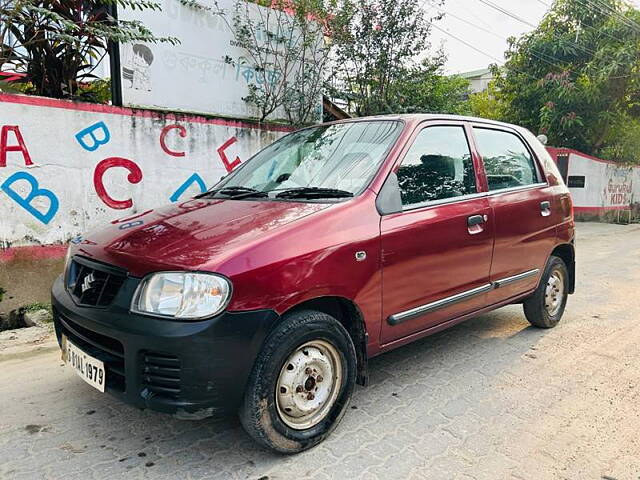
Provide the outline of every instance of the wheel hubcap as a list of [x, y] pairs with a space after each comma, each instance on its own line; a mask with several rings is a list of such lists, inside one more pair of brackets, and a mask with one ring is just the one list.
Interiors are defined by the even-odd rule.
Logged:
[[342, 367], [341, 358], [336, 348], [328, 342], [321, 340], [315, 340], [306, 343], [296, 349], [285, 362], [281, 370], [276, 387], [276, 407], [281, 420], [290, 427], [298, 430], [310, 428], [323, 420], [331, 409], [337, 397], [342, 380]]
[[560, 270], [554, 270], [549, 277], [545, 289], [545, 307], [549, 315], [552, 316], [556, 315], [562, 306], [564, 295], [564, 280]]

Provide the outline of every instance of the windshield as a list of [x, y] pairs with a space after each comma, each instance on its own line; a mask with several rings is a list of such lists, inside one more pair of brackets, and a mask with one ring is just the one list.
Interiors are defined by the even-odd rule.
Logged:
[[309, 128], [288, 135], [261, 151], [237, 171], [214, 187], [212, 194], [237, 198], [265, 197], [292, 198], [339, 198], [357, 195], [367, 186], [401, 131], [403, 125], [397, 121], [384, 120], [343, 123]]

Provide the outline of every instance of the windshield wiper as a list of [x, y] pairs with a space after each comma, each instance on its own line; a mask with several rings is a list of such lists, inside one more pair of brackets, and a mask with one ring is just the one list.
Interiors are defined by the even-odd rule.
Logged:
[[318, 187], [301, 187], [282, 191], [276, 194], [276, 198], [305, 198], [309, 199], [320, 198], [342, 198], [353, 197], [353, 193], [351, 192], [339, 189]]
[[253, 188], [241, 186], [231, 186], [229, 187], [224, 187], [218, 190], [213, 190], [209, 191], [197, 196], [196, 198], [200, 198], [212, 196], [219, 194], [227, 196], [231, 198], [236, 199], [252, 197], [266, 197], [269, 195], [267, 193]]

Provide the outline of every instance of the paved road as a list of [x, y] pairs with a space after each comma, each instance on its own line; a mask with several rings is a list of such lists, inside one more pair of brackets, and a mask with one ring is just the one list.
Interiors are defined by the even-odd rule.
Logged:
[[95, 479], [109, 478], [188, 479], [214, 478], [265, 479], [311, 478], [416, 479], [639, 479], [640, 468], [640, 226], [580, 224], [578, 242], [579, 292], [571, 298], [563, 321], [555, 330], [543, 331], [528, 327], [519, 306], [510, 306], [371, 361], [371, 387], [357, 389], [349, 412], [330, 440], [309, 452], [285, 458], [256, 448], [235, 420], [188, 422], [149, 412], [139, 412], [95, 391], [61, 365], [56, 352], [43, 353], [0, 363], [0, 479], [36, 478]]

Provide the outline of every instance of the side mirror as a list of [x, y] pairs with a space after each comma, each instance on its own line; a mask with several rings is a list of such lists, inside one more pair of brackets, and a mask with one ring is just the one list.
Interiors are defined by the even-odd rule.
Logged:
[[537, 136], [537, 138], [542, 144], [546, 146], [548, 142], [548, 138], [546, 135], [542, 134], [541, 134]]

